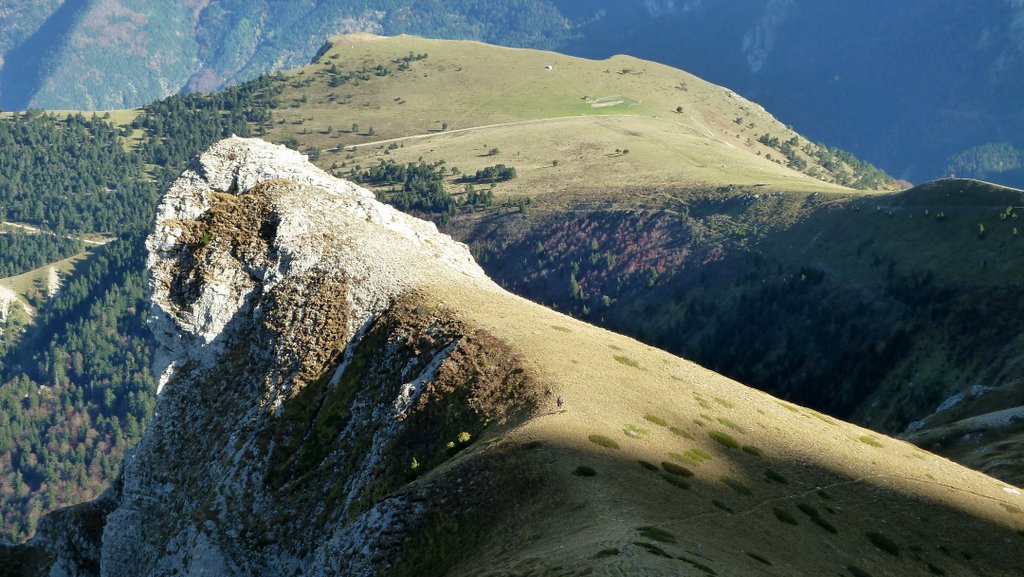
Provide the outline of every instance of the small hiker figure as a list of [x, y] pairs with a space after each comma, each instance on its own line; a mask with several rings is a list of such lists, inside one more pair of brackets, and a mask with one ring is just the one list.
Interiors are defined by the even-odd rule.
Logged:
[[562, 396], [560, 394], [557, 398], [556, 403], [557, 408], [560, 413], [563, 409], [564, 401]]

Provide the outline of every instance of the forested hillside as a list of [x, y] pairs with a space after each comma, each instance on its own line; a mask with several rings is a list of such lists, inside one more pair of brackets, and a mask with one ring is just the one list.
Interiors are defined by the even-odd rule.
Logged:
[[5, 219], [40, 225], [57, 232], [118, 232], [129, 229], [148, 219], [154, 199], [154, 188], [143, 176], [143, 157], [126, 151], [116, 128], [101, 117], [76, 114], [58, 119], [36, 111], [15, 114], [0, 124], [0, 204]]
[[0, 254], [4, 255], [0, 263], [0, 278], [14, 276], [33, 270], [49, 263], [61, 260], [72, 256], [80, 252], [83, 247], [81, 241], [64, 235], [50, 234], [35, 234], [20, 232], [6, 232], [0, 235]]
[[230, 0], [153, 2], [142, 0], [99, 1], [83, 0], [40, 3], [8, 0], [0, 5], [0, 47], [7, 63], [0, 70], [0, 107], [7, 109], [107, 109], [137, 106], [182, 90], [209, 91], [254, 78], [263, 73], [306, 64], [330, 34], [364, 31], [393, 34], [408, 33], [447, 38], [471, 38], [506, 45], [554, 48], [572, 35], [572, 27], [549, 0], [449, 0], [426, 2], [407, 0], [366, 1], [284, 2]]
[[123, 453], [140, 438], [155, 404], [155, 384], [151, 373], [152, 345], [146, 319], [143, 236], [150, 226], [157, 191], [180, 173], [190, 157], [219, 139], [232, 134], [249, 135], [251, 123], [263, 120], [273, 99], [275, 80], [267, 77], [212, 96], [179, 96], [145, 107], [130, 126], [116, 127], [101, 116], [19, 113], [0, 120], [0, 193], [5, 219], [31, 224], [45, 232], [0, 234], [0, 276], [11, 276], [81, 251], [82, 243], [67, 236], [72, 233], [107, 232], [116, 234], [116, 241], [90, 249], [92, 255], [79, 265], [56, 299], [31, 299], [39, 311], [20, 341], [0, 349], [0, 496], [4, 537], [16, 541], [34, 533], [37, 519], [48, 510], [94, 498], [116, 476]]

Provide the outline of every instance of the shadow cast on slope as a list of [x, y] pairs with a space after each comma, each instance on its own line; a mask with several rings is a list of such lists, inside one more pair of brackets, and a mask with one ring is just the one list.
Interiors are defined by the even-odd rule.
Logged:
[[[629, 449], [587, 448], [573, 442], [535, 440], [522, 445], [536, 455], [528, 467], [541, 467], [551, 491], [546, 495], [531, 495], [530, 499], [550, 499], [546, 517], [530, 519], [535, 528], [519, 527], [518, 533], [535, 535], [531, 547], [553, 553], [541, 565], [562, 567], [566, 575], [607, 574], [675, 575], [688, 570], [707, 575], [738, 574], [777, 576], [800, 574], [839, 575], [845, 577], [921, 575], [957, 575], [1016, 576], [1024, 559], [1024, 512], [1007, 501], [998, 503], [1017, 525], [1011, 527], [943, 502], [960, 490], [926, 479], [909, 482], [908, 478], [870, 475], [858, 478], [824, 464], [770, 458], [732, 451], [726, 472], [709, 473], [707, 465], [681, 466], [669, 459], [660, 464], [626, 458]], [[531, 562], [524, 560], [523, 547], [500, 554], [501, 543], [493, 543], [488, 559], [497, 569], [483, 574], [494, 577], [520, 574]], [[477, 574], [470, 570], [452, 575]]]
[[64, 45], [68, 33], [78, 20], [80, 16], [90, 5], [90, 0], [66, 0], [33, 35], [4, 55], [4, 64], [0, 72], [0, 108], [7, 110], [22, 110], [28, 108], [31, 101]]

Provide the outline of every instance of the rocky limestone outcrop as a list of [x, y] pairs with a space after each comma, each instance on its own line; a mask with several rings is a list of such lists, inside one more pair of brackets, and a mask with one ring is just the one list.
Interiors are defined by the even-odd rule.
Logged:
[[171, 186], [158, 208], [155, 231], [147, 241], [155, 318], [153, 327], [166, 353], [160, 382], [164, 384], [173, 372], [174, 363], [193, 361], [204, 365], [217, 357], [224, 344], [217, 340], [257, 289], [264, 294], [297, 283], [285, 279], [319, 277], [317, 285], [344, 283], [348, 286], [340, 294], [351, 308], [344, 330], [348, 337], [399, 294], [430, 276], [457, 274], [489, 284], [466, 247], [437, 232], [433, 224], [407, 216], [377, 201], [369, 190], [336, 179], [313, 166], [299, 153], [260, 141], [232, 138], [215, 145]]
[[24, 306], [18, 298], [16, 293], [4, 286], [0, 285], [0, 321], [6, 320], [11, 312], [13, 307], [22, 307]]
[[[422, 287], [437, 285], [499, 291], [474, 262], [466, 247], [437, 232], [435, 227], [377, 202], [369, 191], [327, 175], [294, 151], [257, 140], [229, 138], [200, 156], [164, 195], [147, 245], [152, 297], [151, 325], [158, 341], [159, 402], [149, 430], [124, 462], [121, 480], [85, 523], [74, 518], [30, 543], [34, 551], [47, 553], [51, 575], [155, 576], [170, 575], [370, 575], [417, 562], [416, 540], [430, 533], [435, 520], [472, 512], [495, 515], [484, 500], [498, 492], [522, 490], [529, 477], [511, 485], [499, 478], [507, 455], [498, 449], [465, 464], [447, 464], [443, 480], [424, 474], [455, 457], [485, 427], [508, 420], [534, 406], [536, 385], [514, 351], [442, 307], [422, 305], [417, 298]], [[90, 534], [78, 551], [64, 546], [71, 534]]]

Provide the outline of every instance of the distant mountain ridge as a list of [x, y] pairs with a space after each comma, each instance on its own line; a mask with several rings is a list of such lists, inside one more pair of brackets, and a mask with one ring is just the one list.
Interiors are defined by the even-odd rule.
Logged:
[[[866, 1], [855, 4], [801, 0], [760, 0], [739, 3], [716, 0], [646, 0], [641, 3], [565, 0], [472, 1], [468, 0], [309, 1], [281, 3], [228, 0], [79, 0], [36, 2], [6, 0], [0, 4], [0, 53], [7, 64], [0, 72], [0, 109], [106, 109], [135, 107], [183, 90], [213, 90], [270, 71], [305, 64], [328, 35], [355, 31], [475, 39], [505, 45], [550, 49], [600, 59], [619, 52], [683, 68], [761, 103], [809, 137], [849, 150], [900, 178], [918, 182], [948, 175], [985, 178], [1013, 186], [1024, 186], [1024, 114], [1024, 8], [1018, 0], [984, 0], [968, 5], [957, 0]], [[1009, 146], [1014, 163], [1008, 165], [994, 145]]]
[[516, 0], [512, 2], [452, 0], [424, 5], [406, 0], [372, 2], [363, 0], [282, 2], [229, 0], [179, 0], [156, 2], [149, 0], [72, 0], [39, 4], [14, 0], [0, 6], [0, 47], [7, 63], [0, 73], [0, 108], [20, 110], [30, 108], [90, 110], [133, 108], [181, 91], [211, 91], [267, 72], [306, 64], [330, 34], [352, 32], [417, 32], [435, 36], [479, 38], [507, 44], [553, 47], [566, 36], [567, 22], [552, 6], [542, 0]]
[[631, 11], [624, 5], [607, 8], [607, 16], [582, 29], [568, 51], [593, 56], [618, 51], [677, 66], [756, 100], [808, 136], [844, 148], [886, 169], [892, 176], [918, 182], [948, 175], [988, 178], [1012, 186], [1024, 186], [1020, 173], [978, 172], [953, 162], [956, 155], [980, 145], [1005, 143], [1024, 149], [1022, 105], [1024, 97], [1024, 6], [1018, 0], [985, 0], [969, 3], [953, 0], [867, 1], [761, 0], [754, 2], [727, 2], [719, 0], [644, 2], [649, 11]]

